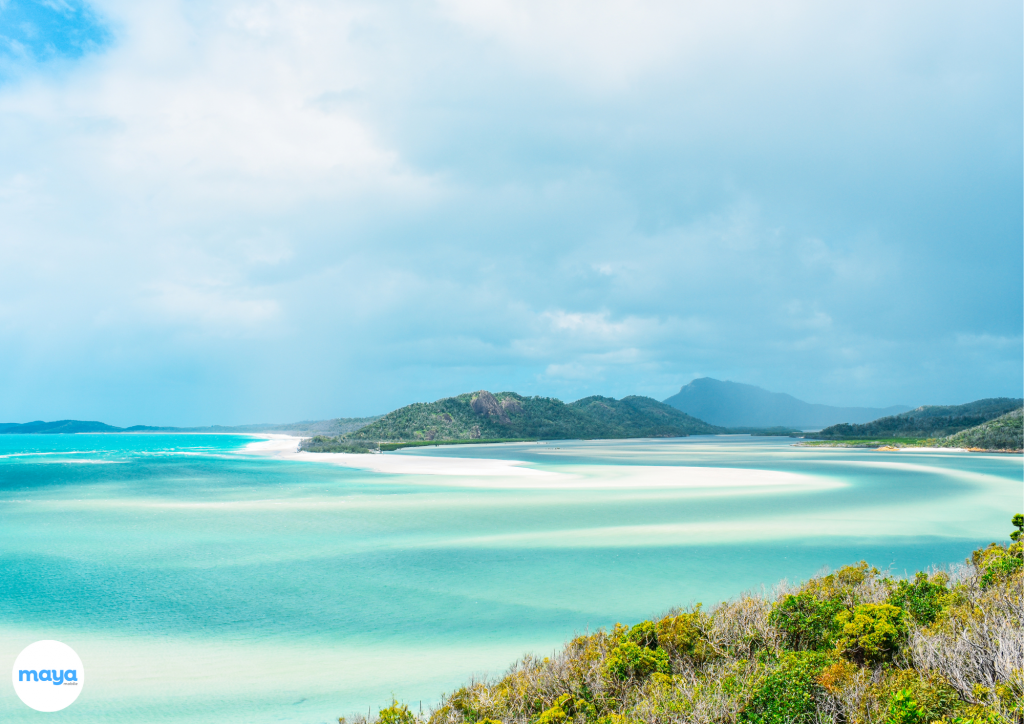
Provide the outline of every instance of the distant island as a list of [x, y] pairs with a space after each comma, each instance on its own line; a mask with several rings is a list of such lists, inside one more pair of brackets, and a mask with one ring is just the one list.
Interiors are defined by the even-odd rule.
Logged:
[[679, 393], [666, 399], [665, 403], [711, 424], [731, 428], [770, 428], [777, 427], [815, 430], [838, 423], [862, 423], [911, 410], [909, 406], [900, 405], [883, 408], [853, 407], [838, 407], [804, 402], [788, 394], [769, 391], [753, 385], [714, 379], [705, 377], [694, 380], [682, 388]]
[[526, 397], [513, 392], [493, 393], [482, 390], [442, 399], [431, 403], [417, 403], [398, 409], [355, 431], [332, 439], [321, 436], [302, 442], [302, 449], [313, 452], [358, 452], [377, 442], [434, 444], [460, 442], [561, 439], [603, 439], [677, 437], [698, 434], [721, 434], [729, 431], [695, 418], [649, 397], [630, 396], [617, 400], [609, 397], [591, 396], [569, 403], [548, 397]]
[[118, 427], [95, 421], [65, 420], [48, 422], [40, 421], [25, 423], [0, 423], [0, 434], [68, 434], [91, 433], [131, 433], [150, 432], [173, 433], [277, 433], [301, 436], [308, 435], [340, 435], [357, 429], [377, 420], [380, 416], [357, 418], [340, 418], [317, 421], [306, 421], [282, 424], [255, 424], [236, 426], [223, 426], [181, 427], [137, 425], [128, 427]]
[[989, 398], [957, 406], [924, 406], [899, 415], [890, 416], [859, 425], [845, 424], [835, 425], [805, 436], [849, 447], [876, 447], [882, 444], [913, 446], [957, 447], [970, 449], [1021, 450], [1024, 446], [1024, 432], [1022, 428], [1022, 411], [1024, 400], [1017, 398]]

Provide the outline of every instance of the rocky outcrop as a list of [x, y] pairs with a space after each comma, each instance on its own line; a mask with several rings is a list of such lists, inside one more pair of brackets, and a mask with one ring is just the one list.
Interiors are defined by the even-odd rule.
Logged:
[[498, 421], [503, 424], [508, 424], [509, 420], [504, 408], [492, 394], [485, 390], [481, 390], [475, 394], [471, 402], [471, 408], [477, 415], [484, 416]]

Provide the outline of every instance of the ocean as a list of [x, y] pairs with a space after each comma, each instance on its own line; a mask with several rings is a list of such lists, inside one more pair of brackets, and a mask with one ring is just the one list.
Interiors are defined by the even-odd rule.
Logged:
[[325, 722], [386, 706], [393, 696], [423, 711], [473, 676], [498, 676], [523, 653], [549, 654], [576, 633], [657, 616], [676, 606], [718, 601], [862, 560], [897, 574], [960, 562], [977, 546], [1008, 538], [1011, 515], [1021, 511], [1024, 469], [1020, 455], [801, 448], [788, 438], [708, 437], [657, 440], [556, 442], [426, 448], [356, 458], [354, 468], [311, 456], [277, 456], [249, 447], [258, 438], [228, 435], [0, 435], [0, 658], [10, 666], [24, 646], [41, 639], [58, 639], [76, 650], [87, 672], [80, 698], [66, 710], [44, 716], [21, 704], [10, 684], [0, 684], [0, 711], [4, 722], [178, 722]]

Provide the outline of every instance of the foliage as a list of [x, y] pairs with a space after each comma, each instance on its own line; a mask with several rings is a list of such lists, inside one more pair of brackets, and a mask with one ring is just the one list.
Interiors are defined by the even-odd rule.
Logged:
[[949, 436], [938, 443], [939, 447], [951, 447], [988, 450], [1024, 450], [1024, 407]]
[[900, 690], [890, 699], [888, 724], [927, 724], [927, 718], [910, 691], [906, 690]]
[[656, 625], [648, 620], [634, 626], [625, 633], [618, 644], [613, 648], [608, 656], [606, 666], [609, 675], [620, 681], [642, 680], [656, 673], [669, 674], [671, 670], [667, 653], [659, 644]]
[[426, 447], [444, 445], [489, 444], [496, 444], [518, 442], [532, 442], [536, 440], [535, 438], [499, 438], [497, 439], [478, 439], [456, 440], [434, 440], [430, 441], [422, 440], [395, 442], [384, 442], [378, 444], [379, 449], [384, 452], [397, 450], [410, 447]]
[[930, 579], [924, 572], [918, 572], [912, 582], [905, 580], [899, 581], [895, 589], [888, 599], [889, 603], [904, 610], [913, 621], [921, 625], [928, 625], [934, 621], [942, 607], [943, 599], [950, 594], [945, 584], [948, 578], [941, 574]]
[[822, 686], [818, 681], [827, 663], [826, 655], [816, 652], [785, 652], [780, 658], [777, 665], [771, 669], [755, 687], [748, 703], [741, 715], [740, 721], [761, 724], [798, 724], [815, 721], [816, 703], [821, 698]]
[[709, 609], [676, 610], [662, 618], [576, 636], [551, 658], [524, 657], [496, 681], [476, 681], [446, 696], [423, 723], [395, 701], [379, 715], [383, 724], [646, 724], [699, 722], [708, 724], [832, 722], [836, 724], [1010, 724], [1024, 720], [1024, 604], [1021, 594], [1024, 574], [1019, 564], [1021, 543], [997, 544], [976, 551], [966, 563], [945, 573], [919, 574], [908, 580], [893, 580], [863, 562], [812, 579], [795, 589], [783, 589], [775, 596], [745, 596]]
[[657, 623], [656, 632], [658, 643], [674, 658], [688, 661], [699, 666], [719, 657], [720, 653], [709, 638], [712, 624], [710, 617], [703, 613], [699, 604], [694, 611], [665, 617]]
[[312, 438], [302, 440], [299, 446], [299, 450], [310, 452], [333, 452], [363, 454], [371, 452], [370, 448], [367, 444], [359, 442], [352, 442], [338, 438], [331, 438], [319, 435]]
[[769, 621], [783, 634], [785, 647], [794, 651], [822, 650], [831, 646], [837, 632], [836, 615], [845, 608], [842, 603], [833, 599], [821, 600], [809, 592], [803, 592], [796, 595], [789, 595], [774, 605]]
[[379, 724], [413, 724], [415, 721], [415, 717], [406, 704], [399, 704], [394, 698], [391, 705], [384, 709], [380, 710], [378, 717]]
[[955, 406], [925, 406], [899, 415], [884, 417], [865, 424], [841, 424], [828, 427], [812, 436], [819, 439], [843, 440], [852, 439], [911, 438], [936, 438], [948, 436], [989, 421], [1022, 407], [1024, 400], [1007, 398], [990, 398]]
[[854, 661], [871, 665], [890, 661], [907, 636], [907, 628], [905, 622], [905, 611], [901, 608], [887, 604], [864, 604], [856, 606], [852, 611], [842, 611], [836, 617], [836, 624], [841, 627], [841, 632], [836, 644], [836, 649]]
[[427, 443], [469, 440], [630, 438], [635, 437], [671, 437], [725, 432], [722, 428], [712, 426], [651, 398], [632, 396], [617, 400], [601, 397], [590, 397], [568, 404], [548, 397], [525, 397], [512, 392], [492, 393], [483, 390], [427, 403], [418, 403], [401, 408], [341, 438], [348, 441], [418, 441]]
[[998, 581], [1006, 580], [1022, 568], [1021, 545], [1018, 541], [1008, 547], [999, 544], [993, 543], [986, 548], [975, 551], [972, 556], [973, 563], [982, 570], [980, 584], [983, 589], [988, 588]]

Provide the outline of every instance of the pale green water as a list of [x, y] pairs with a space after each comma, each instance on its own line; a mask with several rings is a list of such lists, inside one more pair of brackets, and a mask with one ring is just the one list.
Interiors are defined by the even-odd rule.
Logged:
[[510, 477], [381, 474], [322, 463], [259, 458], [241, 452], [249, 437], [189, 435], [78, 435], [0, 437], [0, 657], [9, 666], [27, 643], [50, 637], [74, 646], [86, 666], [87, 683], [77, 703], [61, 713], [41, 715], [18, 702], [5, 673], [0, 680], [0, 709], [4, 721], [103, 722], [324, 722], [389, 701], [390, 693], [425, 706], [475, 673], [497, 674], [526, 651], [546, 653], [577, 631], [655, 615], [675, 605], [728, 598], [748, 589], [860, 560], [899, 572], [961, 560], [976, 546], [1007, 535], [1009, 517], [1023, 507], [1021, 456], [799, 449], [787, 439], [705, 438], [654, 441], [582, 442], [425, 449], [390, 454], [404, 459], [423, 457], [513, 459], [549, 476]]

